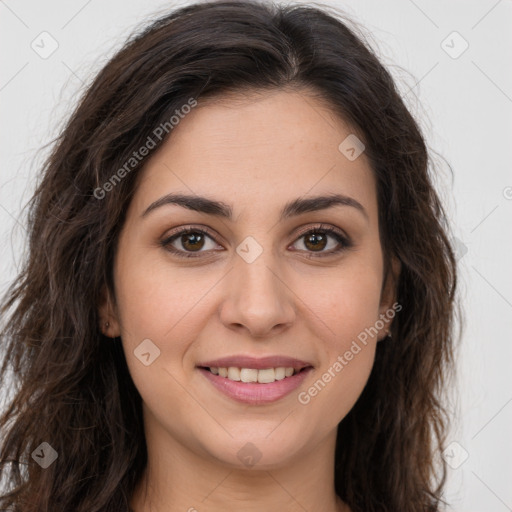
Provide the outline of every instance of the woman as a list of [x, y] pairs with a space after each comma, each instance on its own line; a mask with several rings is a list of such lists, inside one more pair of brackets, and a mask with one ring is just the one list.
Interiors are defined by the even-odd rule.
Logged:
[[30, 206], [29, 252], [24, 268], [4, 298], [2, 342], [6, 351], [1, 374], [5, 390], [12, 370], [17, 387], [0, 423], [5, 433], [1, 450], [2, 476], [8, 484], [0, 503], [17, 511], [121, 511], [236, 510], [352, 512], [440, 510], [446, 469], [440, 456], [448, 421], [441, 401], [444, 380], [453, 363], [453, 331], [456, 272], [444, 211], [432, 183], [432, 171], [424, 139], [387, 72], [359, 36], [327, 9], [238, 1], [196, 4], [173, 11], [134, 37], [110, 60], [86, 92], [55, 145]]

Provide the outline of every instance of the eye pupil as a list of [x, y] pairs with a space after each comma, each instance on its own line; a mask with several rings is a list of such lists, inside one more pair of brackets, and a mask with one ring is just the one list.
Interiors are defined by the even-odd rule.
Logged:
[[[201, 249], [203, 245], [200, 245], [200, 247], [195, 246], [190, 248], [185, 244], [190, 244], [194, 245], [198, 243], [204, 242], [203, 234], [194, 232], [193, 233], [189, 233], [182, 236], [182, 242], [184, 248], [193, 250], [196, 249]], [[183, 241], [184, 237], [185, 241]]]
[[[305, 243], [308, 248], [309, 248], [308, 244], [312, 241], [313, 245], [313, 249], [319, 249], [321, 250], [325, 248], [326, 240], [326, 236], [322, 234], [316, 233], [311, 233], [310, 235], [306, 237], [306, 241]], [[318, 245], [318, 242], [320, 242], [320, 245]]]

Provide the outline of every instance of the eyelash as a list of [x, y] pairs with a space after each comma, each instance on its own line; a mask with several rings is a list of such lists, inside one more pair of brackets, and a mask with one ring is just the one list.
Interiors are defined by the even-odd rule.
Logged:
[[[321, 224], [299, 234], [297, 240], [311, 234], [326, 234], [332, 236], [341, 246], [337, 249], [326, 252], [316, 253], [312, 251], [305, 251], [311, 253], [305, 257], [312, 258], [332, 256], [339, 253], [351, 247], [352, 243], [350, 239], [334, 228], [327, 226]], [[171, 243], [179, 237], [186, 234], [197, 233], [208, 236], [215, 242], [214, 235], [206, 228], [192, 227], [190, 226], [179, 230], [161, 241], [160, 244], [164, 249], [181, 258], [194, 258], [201, 257], [200, 254], [208, 251], [199, 251], [195, 253], [182, 251], [172, 247]]]

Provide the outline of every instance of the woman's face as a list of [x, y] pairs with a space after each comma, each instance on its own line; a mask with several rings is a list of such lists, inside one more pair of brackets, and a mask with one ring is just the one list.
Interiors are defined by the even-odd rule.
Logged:
[[[140, 178], [119, 239], [114, 268], [115, 308], [102, 305], [102, 314], [110, 323], [110, 335], [120, 335], [131, 376], [143, 400], [146, 435], [160, 439], [162, 452], [176, 445], [205, 460], [239, 466], [256, 463], [264, 469], [292, 463], [336, 433], [336, 427], [353, 406], [365, 386], [373, 364], [377, 340], [384, 337], [391, 324], [381, 320], [394, 302], [388, 288], [383, 292], [383, 257], [379, 237], [376, 185], [367, 159], [348, 137], [353, 131], [309, 95], [281, 91], [244, 101], [234, 97], [198, 105], [173, 128], [171, 137], [148, 161]], [[295, 376], [283, 378], [283, 370], [255, 372], [258, 367], [294, 367], [293, 361], [222, 361], [219, 366], [243, 367], [243, 379], [276, 380], [272, 383], [237, 382], [202, 368], [219, 358], [294, 358], [310, 367]], [[232, 216], [215, 215], [220, 209], [211, 207], [199, 212], [161, 199], [172, 193], [220, 202]], [[314, 203], [312, 198], [335, 195], [345, 196], [344, 204]], [[181, 228], [191, 228], [192, 234], [173, 236]], [[231, 369], [228, 377], [239, 378], [237, 370]], [[200, 228], [209, 232], [205, 235], [193, 231]], [[317, 228], [317, 234], [306, 233]]]

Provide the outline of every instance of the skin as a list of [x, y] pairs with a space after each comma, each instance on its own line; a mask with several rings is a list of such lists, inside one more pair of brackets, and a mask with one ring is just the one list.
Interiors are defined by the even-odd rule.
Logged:
[[[306, 92], [277, 91], [253, 96], [233, 96], [200, 103], [172, 131], [172, 136], [151, 156], [139, 178], [120, 237], [114, 264], [115, 297], [106, 293], [100, 309], [102, 323], [109, 322], [107, 336], [121, 336], [129, 371], [142, 398], [149, 468], [134, 493], [132, 504], [134, 512], [224, 511], [228, 502], [245, 511], [349, 511], [334, 491], [334, 454], [337, 426], [355, 404], [369, 377], [377, 345], [392, 325], [389, 321], [306, 406], [298, 402], [298, 393], [308, 389], [349, 349], [354, 339], [392, 306], [394, 285], [399, 270], [395, 264], [389, 279], [384, 280], [383, 254], [379, 237], [376, 183], [365, 154], [350, 162], [337, 147], [354, 130]], [[269, 405], [249, 405], [236, 402], [217, 391], [195, 366], [202, 361], [235, 354], [260, 356], [281, 354], [309, 361], [315, 368], [298, 390]], [[150, 204], [170, 191], [205, 196], [233, 206], [234, 218], [230, 221], [169, 204], [140, 217]], [[278, 213], [286, 202], [301, 197], [329, 194], [334, 191], [352, 197], [363, 205], [368, 217], [351, 206], [339, 206], [278, 222]], [[216, 238], [205, 237], [199, 258], [178, 258], [159, 244], [172, 229], [191, 225], [211, 228]], [[317, 258], [340, 245], [330, 234], [326, 245], [317, 251], [296, 233], [300, 227], [316, 227], [321, 223], [340, 229], [352, 239], [353, 246], [337, 254]], [[148, 337], [160, 349], [160, 355], [147, 367], [133, 354], [137, 346]], [[254, 238], [264, 251], [253, 263], [247, 263], [235, 250], [248, 235]], [[256, 446], [262, 458], [251, 468], [243, 464], [236, 453], [249, 442]], [[172, 244], [178, 250], [192, 252], [179, 235]]]

